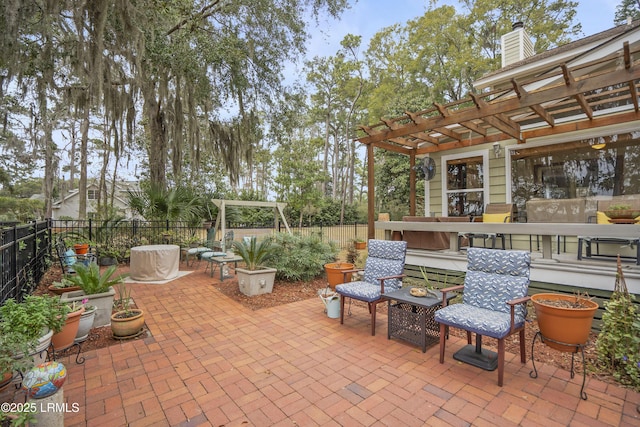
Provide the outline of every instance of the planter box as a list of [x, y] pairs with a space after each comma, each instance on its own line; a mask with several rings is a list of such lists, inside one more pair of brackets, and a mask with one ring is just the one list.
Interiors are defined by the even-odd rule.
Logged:
[[236, 268], [237, 277], [238, 277], [239, 290], [244, 294], [248, 296], [253, 296], [272, 292], [277, 269], [269, 268], [264, 268], [257, 270], [248, 270], [240, 268]]
[[113, 303], [115, 295], [115, 290], [111, 286], [108, 291], [103, 293], [90, 295], [85, 295], [83, 291], [65, 292], [61, 297], [61, 301], [64, 302], [71, 303], [75, 301], [81, 302], [85, 297], [89, 300], [88, 304], [97, 307], [96, 315], [94, 320], [93, 327], [99, 327], [109, 325], [112, 312]]

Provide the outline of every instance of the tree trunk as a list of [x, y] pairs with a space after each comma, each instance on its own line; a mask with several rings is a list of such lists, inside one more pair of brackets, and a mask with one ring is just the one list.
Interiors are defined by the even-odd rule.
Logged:
[[88, 156], [89, 122], [89, 108], [85, 108], [84, 115], [81, 125], [81, 132], [80, 175], [78, 191], [79, 201], [78, 219], [86, 219], [87, 213], [87, 184]]
[[162, 190], [166, 188], [166, 169], [168, 154], [168, 147], [166, 133], [166, 128], [164, 122], [164, 113], [162, 110], [161, 103], [157, 101], [155, 91], [151, 88], [152, 82], [146, 81], [144, 93], [144, 112], [147, 117], [149, 142], [147, 146], [149, 162], [149, 169], [151, 185]]

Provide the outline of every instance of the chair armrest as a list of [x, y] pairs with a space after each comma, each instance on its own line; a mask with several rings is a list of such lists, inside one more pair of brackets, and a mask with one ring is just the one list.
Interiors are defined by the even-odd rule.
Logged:
[[442, 294], [443, 301], [442, 302], [442, 307], [445, 307], [447, 304], [447, 293], [463, 289], [465, 285], [455, 285], [455, 286], [444, 288], [439, 290]]
[[394, 279], [398, 279], [402, 278], [406, 276], [405, 274], [400, 274], [402, 275], [398, 275], [386, 276], [377, 278], [377, 280], [380, 280], [381, 290], [381, 294], [385, 293], [384, 292], [384, 282], [385, 280]]
[[355, 273], [360, 272], [365, 270], [363, 268], [359, 268], [357, 269], [341, 270], [341, 271], [343, 275], [343, 283], [346, 283], [346, 275], [351, 273]]
[[510, 329], [512, 333], [514, 331], [515, 317], [515, 306], [521, 304], [528, 302], [531, 298], [530, 296], [527, 296], [515, 299], [506, 302], [510, 307]]

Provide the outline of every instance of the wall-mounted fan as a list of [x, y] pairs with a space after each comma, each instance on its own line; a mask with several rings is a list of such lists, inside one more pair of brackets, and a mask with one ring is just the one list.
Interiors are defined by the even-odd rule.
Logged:
[[432, 179], [435, 175], [436, 171], [436, 164], [433, 158], [429, 157], [424, 157], [421, 162], [414, 167], [417, 172], [419, 172], [419, 178], [423, 178], [428, 181]]

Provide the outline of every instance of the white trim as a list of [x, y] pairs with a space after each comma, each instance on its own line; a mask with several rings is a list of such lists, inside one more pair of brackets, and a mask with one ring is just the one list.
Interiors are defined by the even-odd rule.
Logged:
[[[489, 187], [490, 189], [489, 182], [490, 178], [489, 173], [489, 149], [485, 149], [479, 150], [463, 152], [441, 156], [441, 216], [448, 217], [447, 176], [447, 161], [451, 160], [481, 156], [483, 160], [483, 171], [484, 175], [483, 184], [483, 204], [486, 205], [489, 201], [490, 194]], [[466, 190], [457, 190], [457, 192], [469, 192]], [[493, 149], [491, 146], [491, 152]]]

